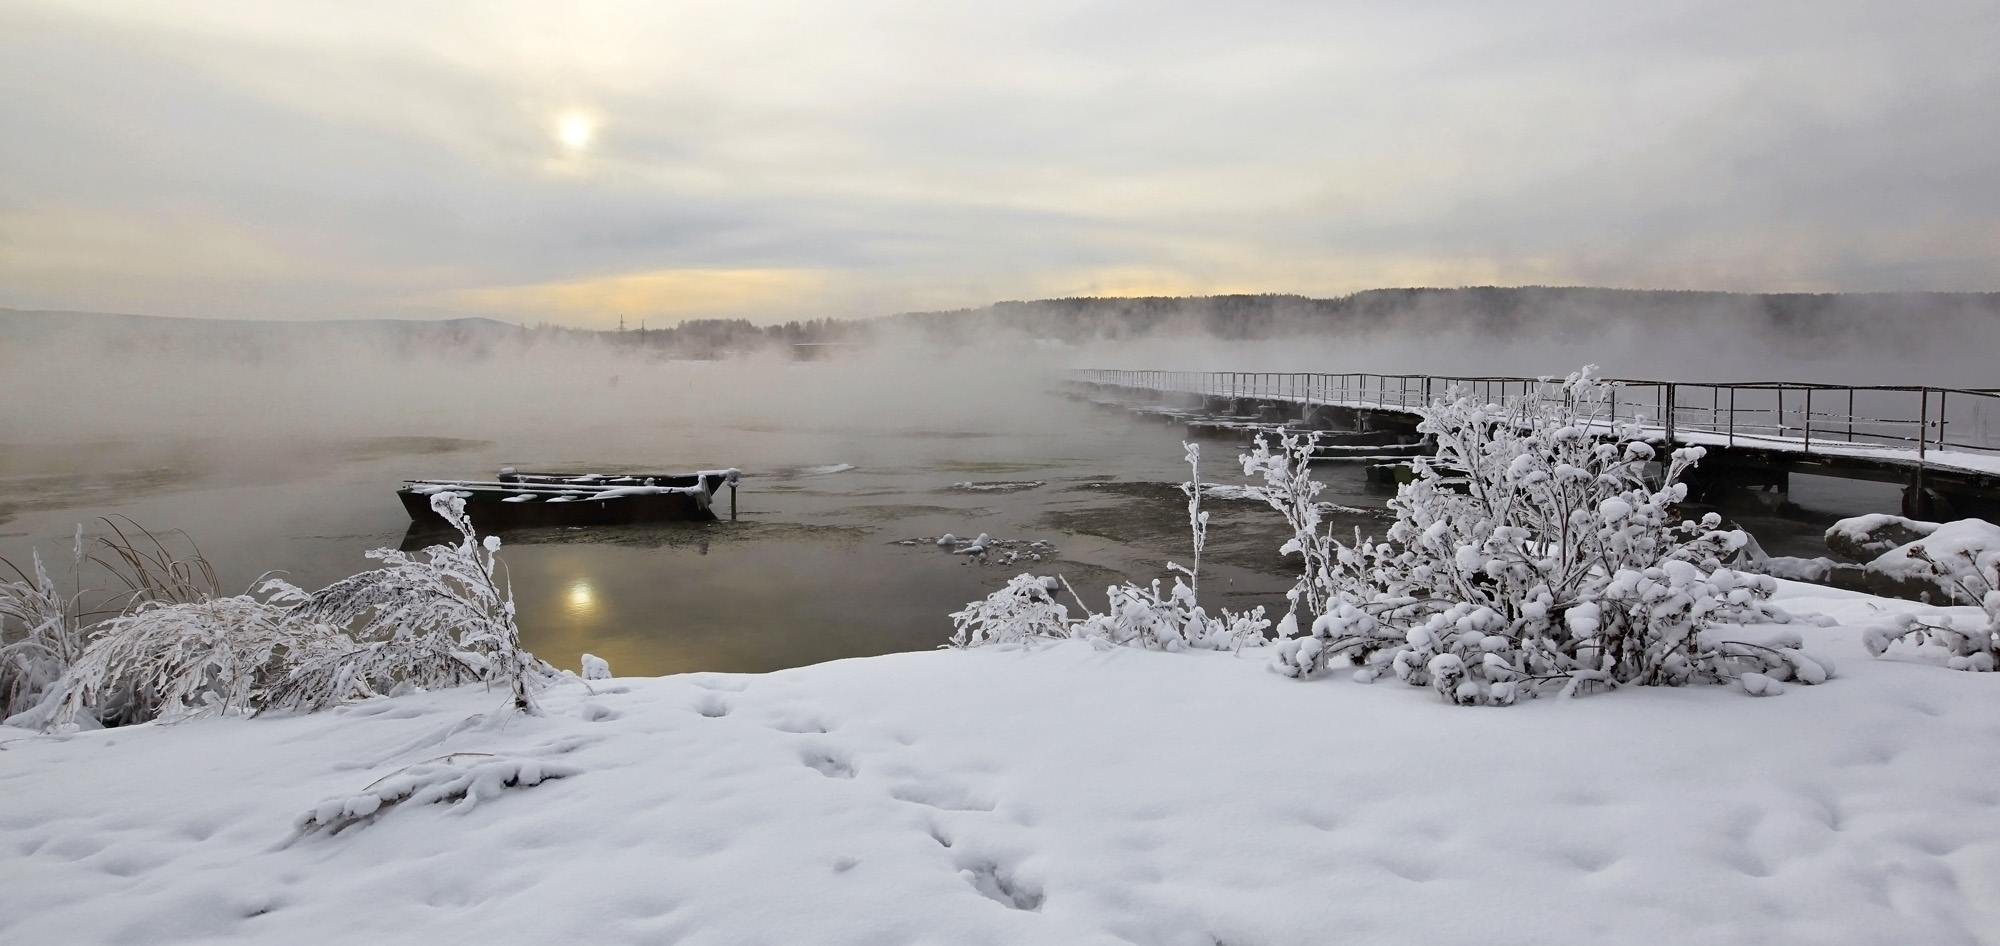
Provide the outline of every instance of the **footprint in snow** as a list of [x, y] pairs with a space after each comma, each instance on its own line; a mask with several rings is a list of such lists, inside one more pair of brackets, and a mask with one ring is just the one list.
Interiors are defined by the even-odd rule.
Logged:
[[727, 701], [715, 694], [710, 694], [697, 701], [694, 709], [703, 716], [711, 718], [719, 718], [728, 715], [730, 711], [730, 707]]
[[1037, 886], [1023, 881], [1009, 868], [990, 860], [970, 860], [960, 866], [960, 872], [979, 894], [1012, 909], [1027, 911], [1039, 911], [1045, 902], [1044, 892]]
[[964, 786], [938, 781], [920, 781], [898, 785], [891, 790], [891, 796], [897, 800], [919, 804], [942, 810], [991, 812], [995, 809], [997, 803], [990, 797], [976, 792]]
[[830, 778], [853, 779], [857, 773], [852, 764], [827, 751], [819, 749], [810, 749], [802, 754], [802, 761], [807, 766]]

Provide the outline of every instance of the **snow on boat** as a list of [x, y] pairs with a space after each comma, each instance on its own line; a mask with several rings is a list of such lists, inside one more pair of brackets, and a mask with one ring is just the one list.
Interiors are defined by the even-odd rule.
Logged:
[[448, 525], [431, 507], [432, 496], [449, 491], [462, 497], [473, 525], [483, 531], [554, 526], [603, 525], [670, 520], [717, 520], [711, 504], [717, 492], [725, 485], [729, 488], [731, 518], [735, 513], [735, 489], [741, 474], [737, 469], [703, 471], [691, 474], [632, 473], [628, 474], [577, 474], [527, 473], [504, 467], [494, 480], [410, 480], [397, 494], [415, 524], [448, 529]]

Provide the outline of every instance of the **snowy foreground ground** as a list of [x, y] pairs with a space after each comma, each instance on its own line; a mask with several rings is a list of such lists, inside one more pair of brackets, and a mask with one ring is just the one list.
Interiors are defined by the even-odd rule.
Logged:
[[[1839, 679], [1755, 700], [1732, 688], [1630, 689], [1573, 702], [1547, 698], [1510, 708], [1452, 708], [1429, 690], [1336, 678], [1300, 684], [1267, 671], [1265, 655], [1094, 650], [1085, 644], [856, 659], [765, 675], [701, 674], [554, 688], [539, 719], [503, 715], [499, 696], [474, 689], [380, 700], [312, 716], [143, 726], [56, 739], [0, 729], [0, 869], [0, 943], [1118, 943], [1256, 946], [1326, 943], [2000, 943], [2000, 675], [1953, 672], [1914, 656], [1869, 659], [1857, 629], [1881, 608], [1918, 606], [1787, 584], [1782, 604], [1847, 622], [1808, 632], [1809, 648], [1837, 660]], [[474, 805], [403, 805], [339, 834], [292, 839], [297, 816], [409, 767], [456, 751], [575, 770]]]

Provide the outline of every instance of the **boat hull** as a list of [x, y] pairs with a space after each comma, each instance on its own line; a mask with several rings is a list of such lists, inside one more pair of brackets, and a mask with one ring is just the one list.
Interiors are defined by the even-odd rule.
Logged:
[[[648, 476], [659, 486], [675, 487], [661, 492], [555, 500], [542, 495], [525, 502], [518, 498], [528, 494], [518, 489], [475, 486], [451, 489], [465, 497], [465, 509], [476, 531], [483, 534], [514, 529], [625, 524], [664, 521], [711, 521], [718, 518], [711, 507], [710, 497], [727, 482], [723, 476], [713, 474], [700, 476]], [[431, 496], [440, 489], [405, 486], [397, 495], [415, 524], [424, 528], [448, 529], [451, 525], [431, 507]], [[577, 486], [577, 492], [597, 492], [616, 483], [602, 481]], [[548, 486], [549, 475], [521, 474], [521, 482]]]

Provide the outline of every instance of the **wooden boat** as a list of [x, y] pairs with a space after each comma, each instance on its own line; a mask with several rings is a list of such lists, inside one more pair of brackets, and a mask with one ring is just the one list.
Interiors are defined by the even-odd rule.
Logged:
[[670, 520], [717, 520], [711, 504], [717, 492], [725, 485], [729, 488], [731, 518], [735, 516], [735, 489], [741, 474], [735, 469], [704, 471], [692, 474], [580, 474], [524, 473], [505, 467], [494, 480], [411, 480], [397, 494], [417, 526], [447, 528], [449, 524], [430, 507], [433, 495], [448, 492], [462, 496], [473, 525], [482, 532], [521, 528], [618, 524]]

